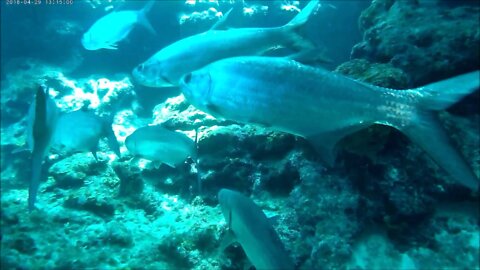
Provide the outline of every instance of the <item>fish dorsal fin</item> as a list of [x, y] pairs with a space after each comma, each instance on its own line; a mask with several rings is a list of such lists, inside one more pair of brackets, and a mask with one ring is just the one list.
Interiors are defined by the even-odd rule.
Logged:
[[157, 35], [157, 33], [155, 29], [153, 27], [149, 21], [146, 17], [145, 13], [143, 12], [142, 11], [139, 15], [138, 19], [138, 23], [144, 27], [153, 35]]
[[117, 44], [109, 44], [111, 45], [106, 45], [103, 47], [104, 49], [117, 50], [118, 48], [117, 49]]
[[154, 0], [149, 0], [142, 9], [138, 11], [138, 15], [137, 20], [138, 24], [139, 24], [146, 28], [151, 34], [156, 35], [157, 35], [157, 33], [147, 18], [146, 15], [152, 8], [155, 2]]
[[348, 135], [364, 128], [368, 127], [371, 124], [360, 124], [358, 125], [349, 126], [344, 128], [331, 131], [325, 132], [320, 133], [309, 136], [307, 136], [307, 140], [312, 144], [321, 158], [328, 166], [333, 167], [337, 154], [337, 149], [336, 145], [341, 139]]
[[233, 7], [230, 9], [209, 29], [209, 31], [216, 30], [224, 30], [226, 29], [225, 24], [226, 21], [233, 9]]

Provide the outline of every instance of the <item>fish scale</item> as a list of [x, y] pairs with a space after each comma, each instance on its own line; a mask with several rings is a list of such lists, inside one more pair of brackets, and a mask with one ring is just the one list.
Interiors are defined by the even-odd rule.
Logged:
[[178, 86], [179, 81], [182, 76], [217, 60], [232, 57], [246, 55], [259, 55], [277, 48], [289, 48], [296, 52], [304, 52], [314, 49], [314, 45], [305, 35], [303, 28], [319, 6], [319, 0], [311, 0], [300, 13], [295, 16], [290, 22], [283, 26], [270, 28], [242, 28], [223, 30], [211, 30], [182, 39], [167, 46], [139, 65], [131, 72], [136, 82], [149, 87], [163, 87]]
[[[322, 124], [321, 120], [334, 118], [338, 121], [338, 125], [354, 125], [360, 122], [371, 123], [379, 119], [379, 109], [386, 106], [383, 98], [379, 95], [372, 95], [374, 91], [354, 81], [337, 75], [325, 76], [325, 71], [304, 66], [292, 61], [286, 61], [263, 57], [251, 57], [249, 62], [245, 61], [237, 64], [235, 58], [223, 61], [210, 70], [211, 77], [219, 78], [214, 85], [231, 85], [228, 91], [224, 91], [222, 87], [212, 87], [208, 102], [203, 106], [208, 112], [209, 107], [222, 107], [223, 117], [249, 121], [253, 118], [262, 123], [277, 127], [284, 131], [296, 134], [310, 134], [337, 128], [332, 123]], [[343, 95], [341, 90], [358, 86], [362, 88], [350, 92], [348, 96]], [[344, 110], [345, 105], [351, 107], [346, 116]], [[312, 130], [312, 123], [316, 122], [316, 130]], [[314, 97], [316, 102], [307, 102]], [[399, 95], [396, 102], [400, 103], [401, 99]], [[327, 105], [329, 110], [323, 110]], [[281, 79], [288, 77], [288, 81]], [[297, 121], [302, 118], [306, 121]], [[298, 108], [301, 103], [302, 109]], [[209, 112], [215, 115], [214, 111]]]
[[476, 71], [414, 89], [404, 90], [396, 90], [370, 85], [323, 69], [306, 66], [285, 58], [251, 56], [223, 59], [184, 76], [180, 82], [182, 90], [188, 101], [198, 108], [215, 116], [244, 123], [267, 125], [276, 130], [286, 132], [307, 138], [327, 164], [333, 165], [336, 154], [335, 144], [345, 136], [374, 124], [381, 124], [391, 126], [401, 131], [426, 151], [434, 161], [460, 183], [477, 191], [479, 184], [479, 180], [457, 149], [453, 146], [436, 116], [435, 111], [446, 109], [459, 100], [479, 88], [480, 71]]

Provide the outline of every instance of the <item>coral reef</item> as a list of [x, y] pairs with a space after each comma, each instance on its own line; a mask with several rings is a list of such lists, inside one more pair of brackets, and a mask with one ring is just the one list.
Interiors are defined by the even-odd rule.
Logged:
[[[33, 60], [12, 61], [2, 86], [1, 167], [1, 269], [87, 269], [245, 269], [250, 265], [240, 245], [232, 245], [221, 251], [228, 225], [219, 208], [216, 194], [221, 187], [235, 189], [252, 198], [275, 221], [274, 227], [299, 269], [432, 269], [440, 267], [470, 269], [479, 268], [479, 194], [455, 183], [417, 146], [410, 143], [407, 138], [392, 128], [375, 126], [348, 136], [339, 143], [340, 152], [334, 167], [326, 167], [305, 139], [259, 126], [246, 125], [212, 117], [189, 104], [182, 95], [169, 98], [156, 106], [148, 117], [140, 116], [133, 85], [127, 74], [105, 75], [96, 74], [77, 78], [60, 67]], [[474, 14], [478, 14], [478, 7], [455, 7], [448, 9], [439, 3], [427, 5], [422, 1], [377, 0], [361, 15], [360, 26], [365, 33], [364, 40], [352, 50], [352, 60], [339, 66], [335, 71], [362, 81], [389, 88], [404, 89], [441, 79], [478, 68], [479, 29]], [[98, 114], [113, 117], [113, 128], [121, 147], [122, 158], [116, 157], [101, 139], [97, 160], [89, 153], [64, 154], [51, 151], [47, 159], [48, 177], [39, 190], [37, 210], [27, 212], [28, 182], [30, 175], [29, 152], [12, 153], [24, 143], [25, 116], [37, 83], [47, 84], [51, 97], [64, 112], [87, 106]], [[132, 157], [124, 145], [124, 139], [136, 129], [149, 124], [161, 125], [198, 139], [198, 155], [175, 169], [164, 165], [157, 167], [147, 161]], [[478, 175], [480, 171], [480, 154], [478, 140], [480, 115], [471, 108], [458, 114], [442, 112], [440, 118], [454, 142]], [[52, 24], [50, 31], [56, 35], [77, 35], [78, 25], [55, 28]], [[101, 6], [100, 1], [90, 1], [92, 5]], [[190, 167], [195, 161], [198, 174]]]
[[359, 20], [360, 27], [364, 34], [363, 41], [353, 47], [352, 58], [365, 58], [372, 62], [389, 63], [407, 73], [410, 81], [410, 86], [419, 86], [431, 82], [432, 78], [439, 80], [477, 69], [479, 65], [480, 53], [480, 30], [478, 16], [480, 9], [479, 5], [453, 7], [441, 5], [429, 5], [424, 1], [377, 0], [372, 2], [371, 6], [362, 13]]
[[[294, 136], [272, 131], [267, 128], [238, 124], [217, 119], [195, 109], [180, 96], [169, 99], [155, 108], [152, 119], [139, 119], [127, 108], [116, 115], [116, 125], [123, 138], [136, 128], [149, 123], [164, 124], [184, 132], [193, 138], [198, 129], [199, 141], [199, 168], [202, 185], [201, 195], [194, 188], [196, 179], [187, 167], [175, 169], [163, 166], [157, 169], [139, 161], [133, 162], [123, 148], [124, 158], [113, 160], [102, 142], [99, 153], [99, 161], [95, 161], [90, 153], [81, 153], [66, 157], [52, 155], [49, 180], [40, 188], [39, 211], [30, 215], [25, 210], [26, 188], [17, 184], [18, 189], [10, 190], [2, 198], [2, 225], [7, 228], [4, 232], [2, 262], [3, 266], [18, 266], [17, 261], [23, 261], [26, 269], [42, 263], [52, 267], [86, 267], [93, 264], [99, 267], [131, 267], [214, 269], [240, 269], [249, 264], [240, 246], [231, 246], [223, 252], [218, 251], [226, 226], [218, 207], [215, 195], [222, 186], [251, 194], [268, 215], [278, 215], [277, 232], [301, 269], [345, 267], [346, 263], [355, 268], [366, 269], [392, 264], [407, 268], [413, 265], [418, 268], [436, 266], [424, 258], [434, 257], [444, 261], [444, 265], [476, 265], [472, 259], [478, 251], [472, 241], [476, 236], [474, 219], [460, 219], [456, 224], [443, 222], [452, 218], [447, 213], [440, 217], [431, 218], [439, 201], [462, 201], [448, 196], [452, 191], [461, 192], [463, 200], [474, 201], [474, 197], [448, 180], [417, 147], [408, 145], [400, 135], [382, 134], [387, 138], [373, 157], [359, 149], [350, 151], [351, 138], [346, 139], [337, 167], [328, 169], [321, 164], [307, 141]], [[452, 120], [449, 114], [442, 116], [465, 147], [466, 156], [473, 159], [478, 153], [471, 147], [476, 137], [471, 121]], [[41, 238], [35, 234], [40, 228], [33, 221], [25, 221], [20, 229], [9, 224], [32, 218], [43, 219], [41, 227], [64, 228], [59, 232], [51, 232]], [[60, 256], [38, 241], [44, 237], [63, 246], [66, 254], [76, 254], [68, 257]], [[442, 255], [450, 252], [458, 245], [467, 245], [463, 262], [453, 258], [443, 260]], [[453, 239], [452, 229], [447, 226], [456, 226], [466, 231]], [[365, 236], [364, 229], [372, 223], [380, 228]], [[428, 167], [418, 171], [418, 155]], [[448, 244], [441, 250], [431, 249], [441, 241]], [[383, 255], [376, 258], [369, 256], [376, 248], [383, 249], [375, 251]], [[78, 249], [82, 248], [94, 251], [94, 255]], [[33, 256], [31, 260], [24, 260], [24, 256]], [[71, 243], [64, 239], [77, 239]], [[2, 175], [13, 172], [2, 171]], [[22, 140], [12, 138], [6, 141]]]
[[351, 59], [353, 60], [344, 63], [337, 67], [335, 71], [342, 74], [352, 78], [378, 86], [395, 89], [406, 89], [408, 86], [408, 77], [406, 73], [398, 68], [396, 68], [390, 64], [386, 64], [372, 63], [364, 59]]

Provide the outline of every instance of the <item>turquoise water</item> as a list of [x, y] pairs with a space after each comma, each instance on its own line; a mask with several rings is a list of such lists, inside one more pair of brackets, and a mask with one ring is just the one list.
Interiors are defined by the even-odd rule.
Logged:
[[[395, 103], [377, 87], [378, 94], [359, 101], [358, 88], [341, 88], [349, 79], [340, 79], [319, 95], [327, 83], [315, 83], [342, 75], [373, 85], [394, 89], [412, 89], [478, 70], [480, 38], [479, 5], [472, 1], [321, 1], [305, 24], [285, 34], [265, 35], [270, 29], [288, 24], [309, 2], [305, 1], [154, 1], [144, 14], [153, 31], [137, 15], [149, 4], [145, 1], [124, 1], [6, 0], [1, 3], [1, 269], [259, 269], [292, 269], [322, 269], [479, 269], [479, 192], [472, 187], [480, 174], [479, 108], [478, 79], [473, 72], [467, 81], [452, 80], [448, 88], [440, 87], [437, 93], [450, 105], [434, 112], [448, 140], [437, 133], [426, 137], [426, 145], [388, 120], [338, 137], [336, 160], [329, 165], [321, 148], [332, 138], [323, 135], [313, 140], [309, 134], [294, 131], [293, 125], [305, 120], [295, 117], [310, 107], [331, 116], [307, 123], [315, 132], [320, 126], [350, 128], [343, 120], [355, 125], [368, 121], [353, 113], [359, 105], [366, 113], [377, 108], [374, 102], [399, 105], [389, 119], [409, 121], [416, 103]], [[146, 61], [161, 49], [171, 48], [179, 58], [163, 53], [166, 59], [150, 78], [167, 82], [168, 87], [151, 87], [134, 75], [134, 69], [147, 71]], [[298, 60], [300, 68], [276, 75], [284, 66], [275, 63], [263, 69], [256, 60], [243, 71], [246, 57], [256, 55], [266, 58], [278, 57], [280, 64]], [[38, 190], [32, 187], [33, 149], [42, 148], [42, 141], [49, 145], [42, 155]], [[138, 136], [133, 147], [124, 142], [135, 130], [150, 125], [162, 125], [168, 131]], [[236, 190], [246, 198], [218, 202], [220, 189]], [[205, 34], [180, 47], [174, 42], [213, 31], [225, 36], [208, 41]], [[106, 15], [129, 11], [93, 31], [93, 25]], [[31, 109], [32, 104], [41, 109], [40, 90], [55, 104], [46, 111]], [[267, 92], [267, 98], [292, 107], [281, 110], [260, 99]], [[52, 114], [73, 124], [56, 128], [63, 121], [42, 120], [42, 112], [51, 118]], [[458, 156], [438, 156], [445, 145], [452, 145]], [[37, 193], [33, 210], [28, 207], [29, 191]], [[97, 115], [92, 118], [74, 116], [77, 109]], [[458, 167], [463, 166], [462, 175], [473, 175], [473, 179], [458, 179]], [[277, 256], [281, 265], [260, 261]], [[200, 98], [190, 94], [191, 89], [209, 94]], [[233, 71], [218, 61], [232, 59]], [[301, 101], [282, 100], [281, 92]], [[346, 101], [341, 114], [331, 110]], [[255, 27], [255, 39], [245, 34]], [[239, 41], [224, 33], [238, 33]], [[166, 71], [180, 70], [179, 78]], [[84, 40], [87, 32], [92, 31], [89, 43]], [[119, 154], [111, 140], [118, 142]], [[320, 103], [331, 96], [330, 103]], [[205, 71], [209, 77], [198, 77]]]

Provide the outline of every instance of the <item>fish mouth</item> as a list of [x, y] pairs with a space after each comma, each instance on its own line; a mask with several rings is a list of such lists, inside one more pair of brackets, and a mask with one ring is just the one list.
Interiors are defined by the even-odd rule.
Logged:
[[82, 36], [81, 43], [85, 50], [95, 50], [100, 49], [100, 47], [95, 45], [98, 45], [93, 42], [92, 41], [88, 34], [85, 34]]
[[84, 49], [89, 50], [95, 50], [95, 48], [88, 43], [84, 38], [83, 40], [82, 38], [81, 43]]
[[151, 87], [157, 87], [157, 83], [153, 80], [147, 79], [147, 75], [146, 77], [140, 70], [139, 67], [137, 67], [133, 69], [132, 74], [133, 79], [138, 83], [144, 86]]
[[139, 66], [135, 67], [132, 71], [132, 75], [135, 80], [136, 81], [140, 83], [144, 81], [144, 77], [139, 70]]
[[188, 73], [181, 78], [179, 82], [179, 85], [183, 94], [184, 94], [186, 98], [191, 97], [192, 91], [185, 79], [186, 79], [186, 76], [190, 76], [191, 78], [191, 73]]
[[145, 68], [143, 64], [141, 64], [133, 69], [132, 74], [133, 77], [135, 81], [144, 86], [151, 87], [168, 87], [175, 86], [175, 84], [168, 78], [162, 74], [158, 74], [155, 76], [148, 76], [143, 72]]

